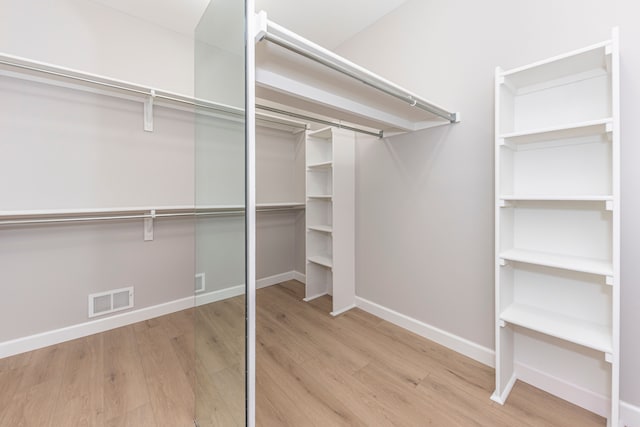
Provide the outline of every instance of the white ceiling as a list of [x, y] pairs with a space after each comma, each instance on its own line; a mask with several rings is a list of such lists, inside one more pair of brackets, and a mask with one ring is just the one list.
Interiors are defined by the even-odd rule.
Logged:
[[[255, 0], [257, 11], [266, 10], [269, 19], [326, 48], [333, 49], [407, 1], [401, 0]], [[146, 20], [187, 35], [193, 35], [194, 30], [209, 3], [223, 0], [92, 0], [130, 15]]]

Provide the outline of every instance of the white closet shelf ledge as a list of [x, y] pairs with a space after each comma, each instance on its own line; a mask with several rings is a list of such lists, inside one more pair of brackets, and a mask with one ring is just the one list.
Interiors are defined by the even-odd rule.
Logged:
[[499, 258], [510, 261], [519, 262], [586, 273], [607, 276], [613, 276], [613, 265], [611, 261], [575, 256], [557, 254], [521, 249], [510, 249], [499, 254]]
[[328, 225], [316, 225], [312, 226], [308, 226], [308, 229], [311, 230], [326, 233], [331, 233], [334, 231], [333, 230], [332, 226]]
[[611, 132], [613, 124], [612, 119], [609, 117], [595, 120], [573, 123], [565, 125], [541, 128], [501, 134], [499, 138], [504, 140], [506, 144], [523, 144], [547, 141], [582, 137], [585, 136], [603, 134]]
[[519, 326], [583, 346], [606, 353], [611, 353], [613, 348], [611, 327], [594, 323], [560, 314], [547, 311], [538, 308], [515, 303], [506, 308], [500, 315], [501, 320]]
[[307, 259], [308, 262], [314, 263], [328, 268], [332, 268], [333, 264], [332, 260], [330, 256], [326, 256], [316, 255], [317, 256], [312, 256], [308, 258]]
[[[265, 40], [307, 59], [348, 78], [350, 88], [360, 88], [364, 85], [372, 89], [377, 102], [388, 103], [390, 99], [403, 106], [400, 113], [391, 113], [386, 108], [371, 108], [371, 102], [356, 102], [351, 97], [341, 98], [305, 81], [313, 71], [299, 73], [299, 78], [280, 81], [284, 74], [269, 70], [269, 65], [258, 63], [255, 82], [261, 87], [302, 99], [333, 109], [339, 113], [351, 113], [364, 119], [368, 118], [380, 124], [380, 128], [386, 127], [406, 131], [413, 131], [439, 125], [460, 122], [460, 115], [434, 103], [370, 71], [269, 20], [265, 11], [257, 13], [255, 36], [257, 42]], [[420, 118], [416, 118], [416, 110], [421, 111]], [[347, 121], [354, 122], [350, 117]]]

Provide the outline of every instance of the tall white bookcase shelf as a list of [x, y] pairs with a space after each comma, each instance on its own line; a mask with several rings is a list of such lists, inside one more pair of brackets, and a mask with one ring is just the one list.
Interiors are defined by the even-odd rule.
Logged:
[[[619, 417], [619, 302], [620, 296], [619, 79], [618, 32], [614, 28], [611, 40], [533, 64], [507, 71], [496, 69], [496, 177], [495, 241], [496, 323], [496, 389], [491, 399], [504, 405], [515, 380], [522, 377], [519, 357], [532, 352], [546, 366], [556, 365], [555, 372], [562, 371], [571, 361], [571, 351], [577, 351], [576, 359], [583, 357], [584, 350], [600, 356], [601, 369], [605, 371], [606, 381], [593, 381], [602, 387], [588, 391], [607, 398], [609, 402], [601, 415], [608, 417], [608, 426], [617, 426]], [[564, 360], [555, 360], [560, 353], [530, 346], [537, 340], [518, 339], [520, 334], [532, 335], [561, 348]], [[546, 387], [550, 391], [584, 406], [580, 399]], [[593, 373], [583, 372], [585, 378]]]
[[320, 130], [307, 132], [306, 145], [306, 229], [306, 290], [305, 301], [309, 301], [323, 295], [332, 295], [333, 301], [332, 315], [337, 315], [355, 306], [355, 245], [354, 241], [355, 185], [355, 136], [353, 132], [335, 128], [325, 128]]

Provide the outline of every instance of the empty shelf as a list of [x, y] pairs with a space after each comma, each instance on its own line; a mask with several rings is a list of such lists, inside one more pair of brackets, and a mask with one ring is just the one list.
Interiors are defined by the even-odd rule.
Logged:
[[500, 314], [500, 319], [506, 322], [539, 332], [548, 335], [593, 349], [608, 353], [612, 352], [612, 339], [611, 328], [601, 325], [528, 306], [517, 304], [512, 304]]
[[575, 271], [596, 274], [606, 276], [613, 276], [613, 266], [611, 261], [582, 257], [556, 254], [520, 249], [510, 249], [499, 254], [499, 258], [506, 260], [521, 262], [538, 265]]
[[323, 162], [312, 164], [307, 165], [307, 168], [310, 169], [327, 169], [332, 167], [332, 161], [325, 161], [327, 162]]
[[332, 233], [332, 226], [328, 225], [317, 225], [313, 226], [309, 226], [308, 229], [311, 230], [328, 233]]
[[499, 199], [507, 201], [613, 201], [613, 195], [562, 195], [540, 194], [530, 194], [528, 195], [501, 195]]
[[316, 256], [312, 256], [307, 258], [307, 261], [310, 262], [321, 265], [325, 267], [332, 268], [332, 261], [331, 257], [327, 256], [323, 256], [317, 255]]
[[308, 195], [307, 197], [310, 199], [319, 199], [330, 200], [332, 199], [332, 195]]
[[544, 141], [557, 140], [593, 135], [603, 134], [610, 130], [612, 125], [612, 118], [604, 118], [604, 119], [575, 123], [567, 125], [536, 129], [524, 131], [508, 133], [500, 135], [499, 138], [504, 139], [507, 145], [516, 144], [524, 144]]

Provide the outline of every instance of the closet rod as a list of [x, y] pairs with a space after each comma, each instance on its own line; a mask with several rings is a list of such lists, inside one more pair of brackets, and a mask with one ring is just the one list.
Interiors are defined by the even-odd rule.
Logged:
[[[159, 90], [124, 81], [53, 65], [16, 56], [0, 53], [0, 65], [48, 75], [66, 79], [78, 81], [83, 83], [131, 93], [138, 95], [184, 104], [199, 108], [204, 108], [244, 118], [244, 109], [217, 103], [199, 98], [192, 97], [167, 91]], [[276, 123], [306, 130], [306, 124], [282, 119], [265, 114], [258, 114], [257, 120]]]
[[259, 40], [266, 40], [332, 69], [386, 94], [406, 102], [411, 105], [433, 114], [446, 120], [451, 123], [458, 122], [458, 115], [428, 101], [385, 79], [306, 39], [267, 19], [264, 13], [266, 22], [263, 26], [263, 37]]
[[376, 132], [371, 131], [360, 128], [326, 120], [305, 115], [275, 108], [263, 105], [256, 104], [256, 108], [278, 114], [286, 115], [295, 118], [335, 127], [344, 129], [356, 132], [373, 136], [380, 138], [384, 138], [383, 129]]
[[[223, 211], [207, 212], [163, 213], [151, 214], [125, 215], [105, 216], [75, 217], [44, 218], [40, 219], [34, 218], [26, 219], [4, 220], [0, 220], [0, 226], [17, 225], [42, 224], [57, 223], [83, 222], [98, 221], [128, 220], [135, 219], [149, 219], [187, 217], [212, 216], [235, 216], [244, 215], [244, 210], [221, 210]], [[258, 208], [256, 212], [276, 212], [298, 210], [303, 210], [305, 207], [292, 207], [286, 208]]]

